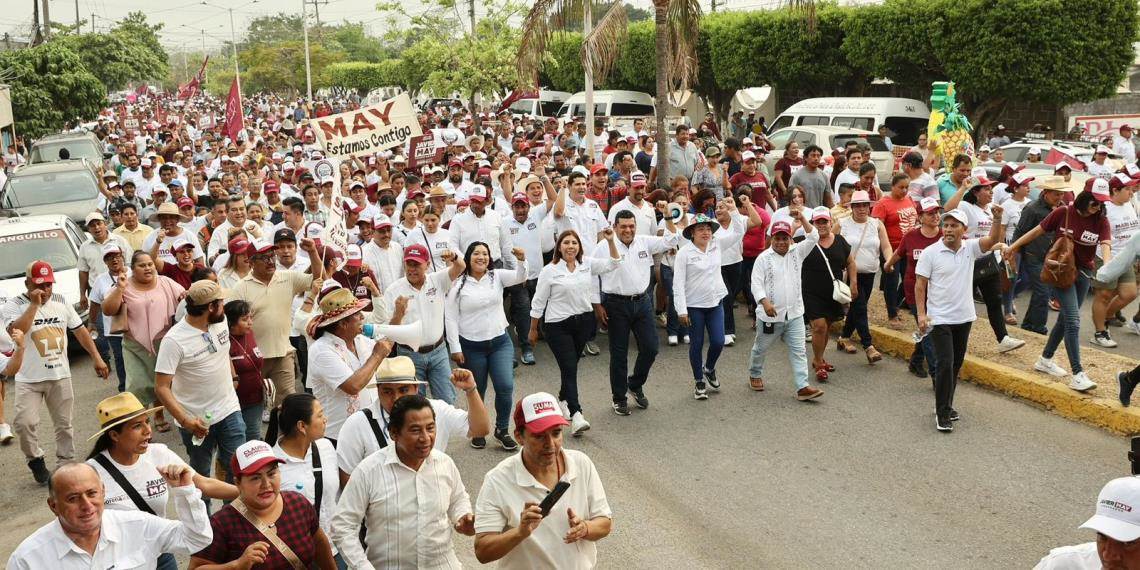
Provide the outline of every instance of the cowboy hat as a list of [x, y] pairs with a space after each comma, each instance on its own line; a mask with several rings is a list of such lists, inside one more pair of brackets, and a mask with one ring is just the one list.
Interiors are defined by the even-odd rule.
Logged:
[[110, 429], [140, 416], [163, 410], [163, 406], [148, 408], [144, 407], [134, 394], [130, 392], [123, 392], [103, 400], [97, 405], [96, 414], [101, 426], [100, 430], [90, 437], [88, 441], [94, 440]]

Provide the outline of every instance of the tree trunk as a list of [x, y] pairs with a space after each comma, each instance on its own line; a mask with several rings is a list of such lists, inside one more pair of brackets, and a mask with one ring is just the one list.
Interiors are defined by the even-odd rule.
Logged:
[[669, 46], [667, 12], [671, 0], [654, 0], [656, 79], [655, 110], [657, 134], [655, 138], [656, 144], [656, 188], [670, 188], [668, 167], [669, 163], [670, 138], [666, 128], [665, 118], [668, 105], [667, 97], [670, 90], [667, 78], [667, 70], [671, 60]]
[[973, 137], [977, 146], [985, 143], [986, 132], [990, 125], [996, 123], [1007, 108], [1009, 100], [1005, 98], [989, 98], [981, 101], [971, 97], [964, 97], [962, 101], [962, 111], [970, 121], [973, 128]]
[[[592, 158], [595, 152], [594, 101], [594, 85], [592, 68], [583, 61], [585, 76], [584, 86], [585, 96], [585, 118], [587, 134], [586, 141], [587, 151]], [[592, 30], [592, 0], [583, 0], [583, 38], [587, 38]]]

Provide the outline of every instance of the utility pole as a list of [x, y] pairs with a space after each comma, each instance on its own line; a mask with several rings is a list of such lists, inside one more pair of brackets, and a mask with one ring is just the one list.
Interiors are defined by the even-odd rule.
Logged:
[[718, 4], [717, 0], [710, 0], [711, 8], [711, 12], [716, 12], [717, 10]]
[[39, 7], [39, 0], [32, 0], [33, 6], [33, 33], [30, 42], [30, 46], [35, 46], [41, 43], [43, 38], [42, 34], [42, 30], [40, 26]]
[[313, 96], [312, 89], [310, 55], [309, 40], [307, 20], [307, 7], [306, 9], [307, 0], [302, 0], [302, 21], [305, 56], [305, 65], [306, 79], [307, 97], [309, 101], [312, 101]]
[[321, 21], [319, 13], [319, 6], [322, 4], [328, 4], [328, 0], [303, 0], [306, 2], [311, 1], [314, 6], [315, 24], [318, 29], [321, 25]]
[[468, 7], [471, 30], [472, 37], [474, 38], [475, 34], [476, 23], [475, 14], [475, 0], [468, 0]]
[[239, 94], [241, 90], [240, 75], [236, 46], [236, 39], [233, 16], [233, 8], [229, 9], [231, 33], [231, 44], [235, 70], [235, 77], [237, 84]]
[[95, 13], [91, 13], [91, 33], [94, 34], [95, 32]]
[[76, 34], [80, 33], [80, 19], [79, 4], [79, 0], [75, 0], [75, 18]]
[[43, 23], [44, 21], [43, 30], [43, 36], [46, 43], [50, 38], [51, 32], [50, 30], [51, 22], [49, 14], [49, 0], [42, 0]]

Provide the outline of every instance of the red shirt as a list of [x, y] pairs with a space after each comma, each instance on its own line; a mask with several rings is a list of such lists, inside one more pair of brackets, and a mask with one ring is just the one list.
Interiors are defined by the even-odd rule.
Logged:
[[613, 206], [625, 198], [627, 193], [626, 190], [609, 186], [601, 192], [595, 191], [592, 183], [586, 190], [585, 197], [595, 201], [597, 203], [603, 214], [608, 215], [608, 210]]
[[184, 271], [178, 267], [177, 263], [164, 263], [163, 267], [159, 274], [167, 277], [175, 281], [185, 289], [189, 289], [192, 283], [191, 276], [193, 270], [204, 266], [200, 264], [194, 264], [193, 268], [189, 271]]
[[1038, 226], [1047, 232], [1055, 232], [1060, 236], [1062, 231], [1074, 241], [1074, 255], [1077, 267], [1091, 270], [1095, 269], [1094, 262], [1096, 249], [1101, 242], [1111, 242], [1111, 233], [1107, 219], [1103, 214], [1095, 216], [1083, 216], [1069, 206], [1060, 206], [1052, 211]]
[[791, 175], [804, 164], [802, 157], [798, 157], [793, 160], [782, 158], [777, 161], [774, 167], [774, 172], [780, 171], [780, 178], [785, 188], [789, 185]]
[[752, 203], [752, 208], [757, 211], [761, 221], [760, 225], [747, 230], [743, 238], [743, 248], [742, 253], [745, 258], [753, 258], [758, 256], [766, 247], [766, 239], [768, 228], [771, 222], [771, 216], [768, 211]]
[[[282, 491], [283, 510], [274, 527], [279, 537], [296, 555], [307, 569], [315, 560], [316, 545], [314, 537], [318, 530], [318, 517], [312, 505], [303, 495], [290, 491]], [[258, 530], [230, 505], [225, 505], [210, 518], [214, 541], [205, 549], [192, 555], [212, 563], [221, 564], [240, 559], [246, 547], [255, 542], [268, 542]], [[292, 566], [275, 547], [270, 546], [265, 562], [256, 566], [260, 570], [293, 570]]]
[[238, 385], [236, 390], [240, 405], [244, 407], [264, 402], [264, 390], [262, 382], [262, 369], [264, 361], [262, 354], [256, 343], [254, 335], [252, 331], [240, 336], [231, 334], [230, 353], [231, 361], [238, 375]]
[[904, 280], [904, 296], [907, 304], [913, 307], [915, 303], [915, 273], [918, 257], [925, 248], [937, 242], [942, 238], [940, 229], [934, 237], [927, 237], [922, 234], [920, 229], [915, 228], [904, 235], [899, 246], [899, 256], [906, 261]]
[[747, 175], [743, 170], [734, 175], [729, 179], [729, 183], [734, 192], [737, 187], [742, 185], [746, 185], [750, 187], [752, 192], [752, 201], [762, 206], [767, 205], [772, 198], [770, 187], [768, 180], [762, 173], [758, 171], [752, 175]]
[[902, 240], [904, 235], [912, 229], [918, 227], [918, 214], [913, 202], [907, 195], [897, 200], [888, 194], [879, 199], [872, 210], [872, 216], [881, 220], [884, 224], [892, 248], [897, 248]]
[[379, 280], [370, 268], [366, 271], [362, 270], [354, 277], [350, 276], [344, 268], [332, 274], [332, 279], [351, 291], [357, 299], [367, 301], [364, 311], [372, 311], [371, 295], [367, 287], [362, 284], [364, 277], [369, 277], [376, 286], [379, 287]]

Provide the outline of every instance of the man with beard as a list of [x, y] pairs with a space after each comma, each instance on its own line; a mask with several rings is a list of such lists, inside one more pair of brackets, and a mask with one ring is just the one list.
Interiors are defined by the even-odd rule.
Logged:
[[[195, 472], [210, 477], [216, 456], [220, 465], [228, 465], [236, 449], [245, 441], [246, 429], [235, 387], [237, 376], [230, 361], [230, 338], [223, 305], [227, 293], [214, 281], [202, 280], [194, 283], [186, 293], [185, 301], [186, 317], [171, 327], [160, 343], [155, 366], [157, 398], [171, 415], [180, 428], [181, 437], [189, 458], [188, 462]], [[232, 483], [232, 474], [226, 474], [227, 481]]]
[[483, 188], [468, 179], [464, 177], [463, 162], [457, 159], [452, 159], [449, 163], [447, 171], [447, 179], [439, 184], [443, 188], [458, 201], [468, 199], [472, 194], [482, 192]]
[[608, 220], [610, 225], [614, 227], [617, 214], [624, 211], [632, 212], [636, 221], [636, 235], [653, 236], [656, 232], [657, 221], [654, 205], [645, 200], [647, 189], [647, 181], [645, 176], [639, 172], [633, 174], [629, 195], [612, 206], [609, 212]]

